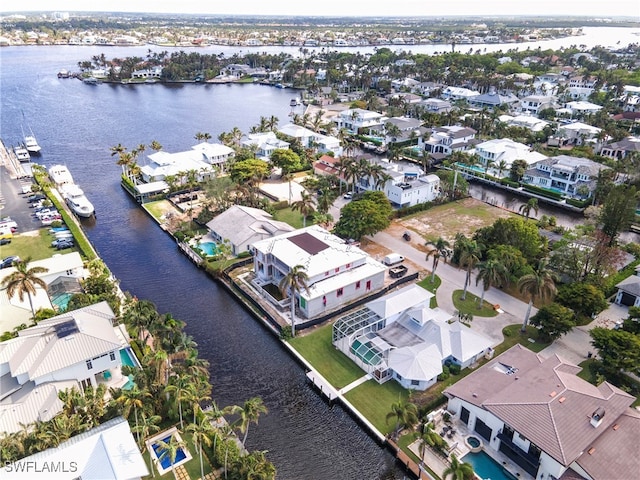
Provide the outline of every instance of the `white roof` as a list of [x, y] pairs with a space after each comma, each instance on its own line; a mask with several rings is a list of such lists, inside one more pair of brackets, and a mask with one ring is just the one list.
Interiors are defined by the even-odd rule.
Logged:
[[164, 181], [156, 181], [153, 182], [138, 184], [135, 187], [136, 191], [141, 194], [148, 194], [153, 193], [160, 192], [170, 189], [169, 185]]
[[431, 292], [417, 285], [413, 284], [389, 294], [367, 303], [365, 306], [375, 313], [381, 318], [389, 318], [405, 310], [410, 307], [415, 307], [420, 305], [429, 306], [431, 298], [434, 296]]
[[[132, 435], [128, 422], [123, 417], [117, 417], [85, 433], [75, 436], [61, 444], [56, 448], [52, 448], [25, 458], [20, 462], [35, 462], [39, 467], [46, 464], [59, 465], [66, 465], [65, 471], [53, 472], [49, 471], [42, 476], [50, 480], [71, 480], [79, 477], [85, 480], [122, 480], [137, 479], [148, 475], [149, 471]], [[0, 476], [6, 480], [23, 480], [29, 476], [22, 472], [5, 468], [0, 469]]]
[[287, 223], [274, 220], [272, 216], [263, 210], [244, 206], [234, 205], [222, 213], [206, 224], [207, 228], [218, 235], [223, 239], [227, 239], [234, 245], [246, 247], [246, 243], [258, 236], [261, 238], [267, 238], [275, 236], [285, 232], [290, 232], [296, 230]]
[[595, 135], [599, 133], [602, 129], [580, 122], [576, 122], [564, 125], [563, 125], [558, 128], [558, 130], [568, 130], [577, 132], [581, 132], [585, 131]]
[[328, 293], [333, 292], [345, 285], [353, 284], [358, 281], [363, 281], [370, 278], [374, 275], [380, 272], [386, 271], [387, 267], [371, 258], [367, 258], [365, 264], [342, 272], [338, 275], [331, 276], [324, 280], [317, 281], [309, 287], [309, 291], [301, 290], [300, 295], [305, 298], [310, 299], [317, 298]]
[[391, 350], [389, 353], [388, 363], [389, 367], [402, 377], [406, 379], [425, 381], [431, 380], [442, 372], [442, 360], [440, 353], [435, 345], [420, 344]]

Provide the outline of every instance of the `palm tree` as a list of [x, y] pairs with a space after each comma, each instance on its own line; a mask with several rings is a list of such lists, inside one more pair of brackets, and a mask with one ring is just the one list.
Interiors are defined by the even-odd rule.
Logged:
[[187, 399], [189, 390], [191, 386], [191, 379], [186, 375], [175, 375], [170, 378], [172, 383], [166, 386], [165, 391], [170, 394], [173, 394], [175, 403], [177, 404], [179, 413], [180, 427], [182, 429], [184, 428], [183, 419], [183, 414], [182, 405], [183, 401]]
[[538, 200], [535, 198], [530, 198], [526, 204], [522, 204], [519, 208], [519, 212], [524, 215], [526, 220], [528, 220], [530, 216], [531, 211], [533, 210], [537, 216], [539, 209], [538, 204]]
[[443, 480], [447, 480], [450, 476], [454, 480], [469, 480], [473, 478], [474, 474], [472, 465], [466, 462], [460, 463], [456, 456], [453, 453], [451, 456], [451, 463], [449, 467], [443, 471], [442, 476]]
[[[115, 398], [115, 404], [122, 406], [122, 416], [126, 419], [128, 419], [132, 410], [134, 411], [135, 422], [135, 426], [138, 427], [138, 409], [143, 410], [146, 405], [146, 401], [152, 397], [150, 392], [145, 389], [141, 390], [134, 384], [133, 388], [129, 390], [120, 390], [116, 392], [112, 392], [112, 398]], [[139, 434], [137, 434], [137, 440], [139, 443], [140, 439]]]
[[184, 441], [178, 438], [177, 434], [173, 434], [168, 442], [166, 442], [163, 440], [158, 440], [158, 445], [160, 448], [161, 453], [158, 459], [160, 461], [165, 458], [169, 458], [173, 473], [175, 480], [178, 480], [176, 470], [174, 466], [178, 452], [179, 451], [186, 448], [186, 445]]
[[502, 173], [506, 171], [508, 168], [508, 162], [505, 160], [500, 160], [495, 166], [496, 171], [497, 169], [497, 176], [502, 179]]
[[555, 283], [555, 274], [547, 268], [548, 261], [545, 258], [539, 261], [537, 268], [532, 273], [525, 275], [519, 279], [517, 286], [520, 293], [524, 295], [528, 295], [530, 299], [521, 331], [525, 332], [529, 319], [533, 303], [539, 299], [545, 300], [553, 298], [557, 290]]
[[478, 243], [474, 240], [467, 240], [462, 246], [462, 250], [460, 256], [460, 266], [466, 269], [466, 274], [464, 287], [462, 297], [461, 295], [461, 300], [465, 301], [468, 287], [471, 282], [471, 274], [476, 264], [480, 261], [481, 253], [481, 249]]
[[307, 227], [306, 226], [306, 221], [307, 217], [311, 215], [315, 212], [314, 205], [314, 201], [312, 195], [302, 191], [301, 195], [301, 199], [297, 201], [292, 204], [292, 210], [299, 210], [303, 217], [303, 228]]
[[283, 296], [290, 295], [290, 302], [291, 328], [292, 336], [295, 336], [295, 298], [296, 294], [300, 294], [301, 290], [309, 291], [308, 282], [309, 278], [303, 265], [296, 265], [290, 269], [290, 271], [280, 280], [279, 288], [283, 295]]
[[386, 422], [388, 423], [390, 419], [395, 419], [396, 423], [394, 431], [394, 438], [396, 438], [402, 428], [408, 428], [418, 423], [418, 413], [416, 405], [412, 403], [403, 401], [399, 396], [398, 402], [392, 404], [390, 412], [386, 414]]
[[434, 447], [440, 443], [440, 437], [434, 429], [434, 424], [430, 422], [426, 422], [422, 424], [422, 425], [417, 435], [420, 441], [419, 449], [421, 464], [421, 466], [424, 466], [424, 458], [427, 447], [428, 446]]
[[203, 455], [202, 448], [204, 443], [207, 446], [211, 446], [212, 442], [213, 427], [208, 416], [202, 415], [198, 421], [195, 421], [187, 427], [187, 432], [191, 432], [194, 444], [198, 450], [200, 459], [201, 479], [205, 478], [204, 475]]
[[483, 283], [483, 287], [480, 300], [477, 308], [480, 309], [483, 305], [485, 293], [494, 285], [499, 285], [506, 282], [508, 278], [508, 272], [504, 264], [500, 261], [496, 259], [489, 259], [483, 262], [479, 262], [477, 266], [478, 272], [476, 276], [476, 286], [481, 282]]
[[431, 283], [434, 283], [435, 279], [435, 274], [440, 258], [444, 259], [445, 263], [450, 253], [449, 249], [450, 245], [448, 241], [444, 240], [441, 236], [434, 242], [427, 242], [426, 245], [432, 245], [434, 248], [428, 252], [426, 258], [433, 257], [433, 263], [431, 279]]
[[[138, 437], [138, 446], [143, 454], [147, 448], [144, 439], [150, 435], [158, 432], [160, 428], [158, 425], [161, 421], [162, 417], [158, 415], [146, 415], [145, 412], [142, 412], [140, 424], [132, 428]], [[150, 469], [152, 474], [155, 478], [155, 474], [151, 455], [149, 455]]]
[[37, 292], [35, 287], [40, 287], [46, 291], [47, 285], [38, 275], [48, 272], [47, 268], [38, 266], [29, 268], [27, 267], [31, 259], [30, 257], [23, 260], [19, 260], [12, 262], [17, 271], [12, 273], [2, 281], [1, 286], [6, 289], [7, 294], [10, 299], [17, 295], [21, 303], [26, 292], [28, 297], [32, 315], [35, 316], [32, 298]]
[[239, 427], [241, 432], [244, 433], [242, 444], [243, 448], [244, 448], [248, 434], [250, 422], [257, 424], [261, 413], [268, 414], [268, 409], [264, 404], [262, 398], [258, 397], [253, 397], [244, 402], [243, 407], [237, 406], [231, 407], [231, 413], [240, 415], [238, 422]]

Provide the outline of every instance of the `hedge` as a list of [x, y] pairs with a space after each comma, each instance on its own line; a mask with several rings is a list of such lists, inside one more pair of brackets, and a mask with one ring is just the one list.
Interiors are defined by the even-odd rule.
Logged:
[[538, 187], [531, 185], [522, 185], [523, 189], [527, 191], [541, 195], [552, 199], [559, 200], [563, 199], [563, 195], [557, 192]]
[[508, 186], [515, 188], [519, 188], [520, 186], [519, 182], [516, 182], [506, 178], [502, 178], [501, 180], [500, 178], [500, 184]]
[[425, 202], [421, 203], [408, 207], [403, 207], [397, 210], [395, 210], [393, 216], [396, 218], [400, 218], [430, 209], [437, 204], [433, 202]]
[[566, 203], [570, 205], [574, 206], [578, 208], [585, 208], [591, 204], [592, 202], [592, 196], [587, 198], [583, 200], [573, 199], [566, 199]]

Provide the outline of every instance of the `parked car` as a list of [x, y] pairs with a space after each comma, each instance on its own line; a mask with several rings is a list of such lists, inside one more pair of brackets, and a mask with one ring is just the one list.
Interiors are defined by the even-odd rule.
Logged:
[[8, 256], [10, 257], [5, 257], [0, 263], [0, 269], [7, 268], [13, 265], [14, 262], [19, 261], [20, 261], [20, 257], [18, 256]]
[[0, 245], [4, 245], [12, 243], [11, 242], [11, 238], [3, 237], [1, 237], [0, 240]]
[[74, 244], [73, 240], [65, 239], [61, 239], [61, 241], [56, 245], [56, 249], [59, 250], [68, 249], [66, 248], [71, 248], [75, 245]]
[[343, 198], [347, 200], [351, 200], [353, 197], [353, 192], [348, 192], [343, 195]]
[[36, 194], [29, 197], [28, 200], [29, 203], [34, 203], [45, 199], [46, 197], [45, 195], [41, 194]]
[[66, 237], [64, 238], [56, 238], [58, 239], [52, 241], [51, 244], [52, 247], [56, 248], [61, 244], [71, 243], [71, 244], [75, 243], [73, 238]]

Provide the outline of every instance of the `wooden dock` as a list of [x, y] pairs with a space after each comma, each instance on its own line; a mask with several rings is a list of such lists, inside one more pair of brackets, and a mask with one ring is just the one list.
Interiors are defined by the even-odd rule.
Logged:
[[317, 374], [315, 370], [310, 370], [306, 375], [313, 385], [319, 389], [322, 394], [328, 398], [331, 403], [338, 398], [338, 391], [332, 386], [321, 376]]

